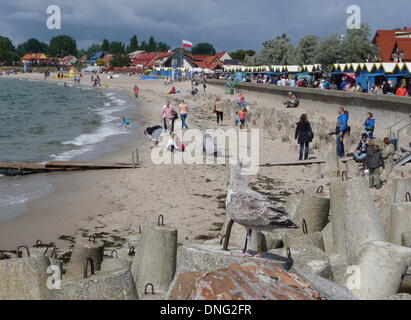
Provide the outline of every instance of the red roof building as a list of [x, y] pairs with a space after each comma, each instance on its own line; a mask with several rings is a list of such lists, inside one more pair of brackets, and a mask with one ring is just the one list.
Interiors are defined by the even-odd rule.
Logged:
[[143, 53], [136, 55], [132, 60], [131, 66], [136, 67], [144, 67], [149, 63], [155, 58], [157, 54], [155, 53]]
[[38, 53], [36, 54], [25, 54], [21, 60], [24, 63], [26, 63], [30, 65], [34, 65], [41, 66], [50, 65], [52, 61], [53, 60], [49, 58], [43, 53]]
[[395, 58], [401, 58], [402, 62], [411, 62], [411, 28], [405, 28], [401, 30], [377, 30], [376, 34], [372, 42], [380, 48], [381, 62], [401, 62], [396, 60]]
[[193, 56], [193, 63], [199, 67], [199, 68], [212, 70], [213, 71], [217, 69], [221, 69], [223, 68], [223, 64], [220, 60], [217, 55], [213, 55], [215, 56], [203, 56], [205, 57], [201, 60], [198, 58], [201, 56]]

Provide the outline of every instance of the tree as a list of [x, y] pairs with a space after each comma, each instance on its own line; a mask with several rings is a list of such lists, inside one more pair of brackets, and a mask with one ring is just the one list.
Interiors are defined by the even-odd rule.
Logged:
[[160, 52], [168, 52], [166, 51], [170, 50], [170, 46], [168, 44], [161, 42], [160, 41], [157, 45], [157, 51]]
[[129, 53], [136, 51], [138, 48], [138, 42], [136, 34], [135, 36], [134, 34], [130, 40], [130, 44], [128, 50]]
[[58, 35], [60, 36], [53, 37], [50, 42], [48, 53], [50, 56], [55, 57], [63, 55], [63, 56], [72, 55], [77, 56], [77, 47], [76, 42], [74, 39], [67, 35]]
[[148, 51], [148, 45], [146, 41], [142, 41], [141, 43], [140, 50], [147, 51]]
[[119, 67], [128, 66], [132, 63], [131, 62], [127, 55], [116, 55], [111, 62], [111, 66], [115, 67]]
[[263, 49], [259, 55], [258, 59], [262, 64], [269, 65], [288, 65], [297, 63], [296, 50], [288, 38], [284, 33], [282, 36], [277, 37], [274, 39], [263, 43]]
[[320, 40], [317, 36], [313, 35], [308, 35], [300, 40], [297, 48], [296, 49], [297, 53], [296, 60], [297, 58], [297, 63], [302, 65], [305, 64], [312, 64], [317, 63], [315, 59], [316, 54], [318, 49], [318, 47], [320, 44]]
[[341, 39], [339, 35], [332, 35], [321, 42], [316, 51], [315, 55], [315, 59], [316, 63], [321, 64], [323, 69], [324, 70], [329, 69], [334, 63], [341, 62]]
[[247, 56], [251, 57], [255, 55], [257, 53], [253, 50], [243, 50], [241, 49], [234, 52], [231, 52], [230, 55], [233, 59], [237, 59], [243, 61], [244, 61], [245, 57]]
[[9, 38], [0, 36], [0, 62], [11, 63], [17, 60], [18, 59], [17, 54], [11, 40]]
[[104, 39], [101, 46], [101, 50], [106, 53], [107, 51], [107, 53], [110, 52], [110, 44], [108, 40], [106, 39]]
[[216, 53], [216, 51], [213, 45], [209, 43], [205, 42], [201, 43], [199, 43], [191, 49], [192, 54], [197, 55], [215, 55]]
[[37, 39], [32, 38], [21, 44], [17, 47], [17, 52], [22, 56], [27, 53], [44, 53], [47, 51], [48, 47], [47, 43], [41, 42]]
[[109, 52], [116, 55], [120, 55], [125, 53], [125, 44], [119, 42], [114, 41], [110, 43], [110, 50]]
[[89, 57], [92, 57], [93, 56], [98, 52], [102, 51], [102, 46], [98, 44], [93, 44], [87, 49], [85, 54]]
[[153, 52], [156, 51], [157, 47], [157, 44], [153, 37], [151, 36], [149, 39], [148, 46], [148, 50], [149, 52]]
[[361, 62], [378, 60], [380, 56], [379, 50], [369, 39], [371, 32], [371, 30], [368, 25], [362, 25], [360, 29], [347, 30], [347, 33], [343, 40], [341, 44], [341, 49], [342, 61], [350, 63], [353, 62]]

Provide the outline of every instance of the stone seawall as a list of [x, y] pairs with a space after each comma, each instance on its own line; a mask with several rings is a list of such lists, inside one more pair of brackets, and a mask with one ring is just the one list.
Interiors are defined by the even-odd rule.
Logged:
[[[403, 97], [380, 95], [376, 95], [353, 92], [347, 92], [331, 90], [323, 90], [310, 88], [290, 87], [282, 87], [269, 84], [259, 84], [243, 82], [244, 83], [240, 83], [240, 89], [245, 90], [264, 93], [284, 97], [291, 91], [297, 94], [300, 99], [343, 105], [349, 107], [363, 107], [367, 109], [374, 109], [385, 111], [389, 111], [411, 113], [411, 97]], [[225, 82], [224, 80], [216, 80], [208, 80], [209, 85], [224, 86]]]

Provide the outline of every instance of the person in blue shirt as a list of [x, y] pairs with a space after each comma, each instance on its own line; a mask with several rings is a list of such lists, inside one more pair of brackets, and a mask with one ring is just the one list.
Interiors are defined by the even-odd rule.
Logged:
[[340, 83], [340, 88], [341, 90], [345, 90], [346, 86], [347, 88], [348, 83], [345, 78], [344, 78], [341, 84]]
[[338, 108], [338, 113], [339, 115], [337, 119], [336, 128], [336, 136], [337, 134], [336, 140], [337, 156], [341, 158], [345, 156], [344, 141], [344, 137], [348, 130], [348, 125], [349, 115], [342, 106]]
[[373, 135], [375, 128], [375, 118], [374, 118], [372, 113], [370, 112], [367, 113], [367, 118], [364, 123], [365, 130], [364, 133], [367, 134], [368, 138], [371, 140], [373, 139]]

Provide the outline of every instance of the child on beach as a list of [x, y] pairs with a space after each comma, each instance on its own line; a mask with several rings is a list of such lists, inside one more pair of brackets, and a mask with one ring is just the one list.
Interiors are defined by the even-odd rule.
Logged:
[[139, 94], [139, 89], [137, 85], [136, 86], [135, 84], [134, 89], [135, 98], [138, 98]]
[[128, 128], [130, 124], [129, 120], [128, 120], [124, 117], [122, 117], [122, 126], [125, 126], [123, 127]]
[[369, 146], [367, 150], [367, 155], [365, 161], [366, 167], [369, 171], [369, 187], [379, 189], [382, 187], [382, 184], [380, 176], [380, 167], [385, 168], [384, 161], [380, 148], [374, 139], [369, 142]]
[[247, 112], [246, 108], [242, 108], [238, 113], [238, 117], [240, 124], [240, 129], [243, 129], [245, 125], [246, 114]]

